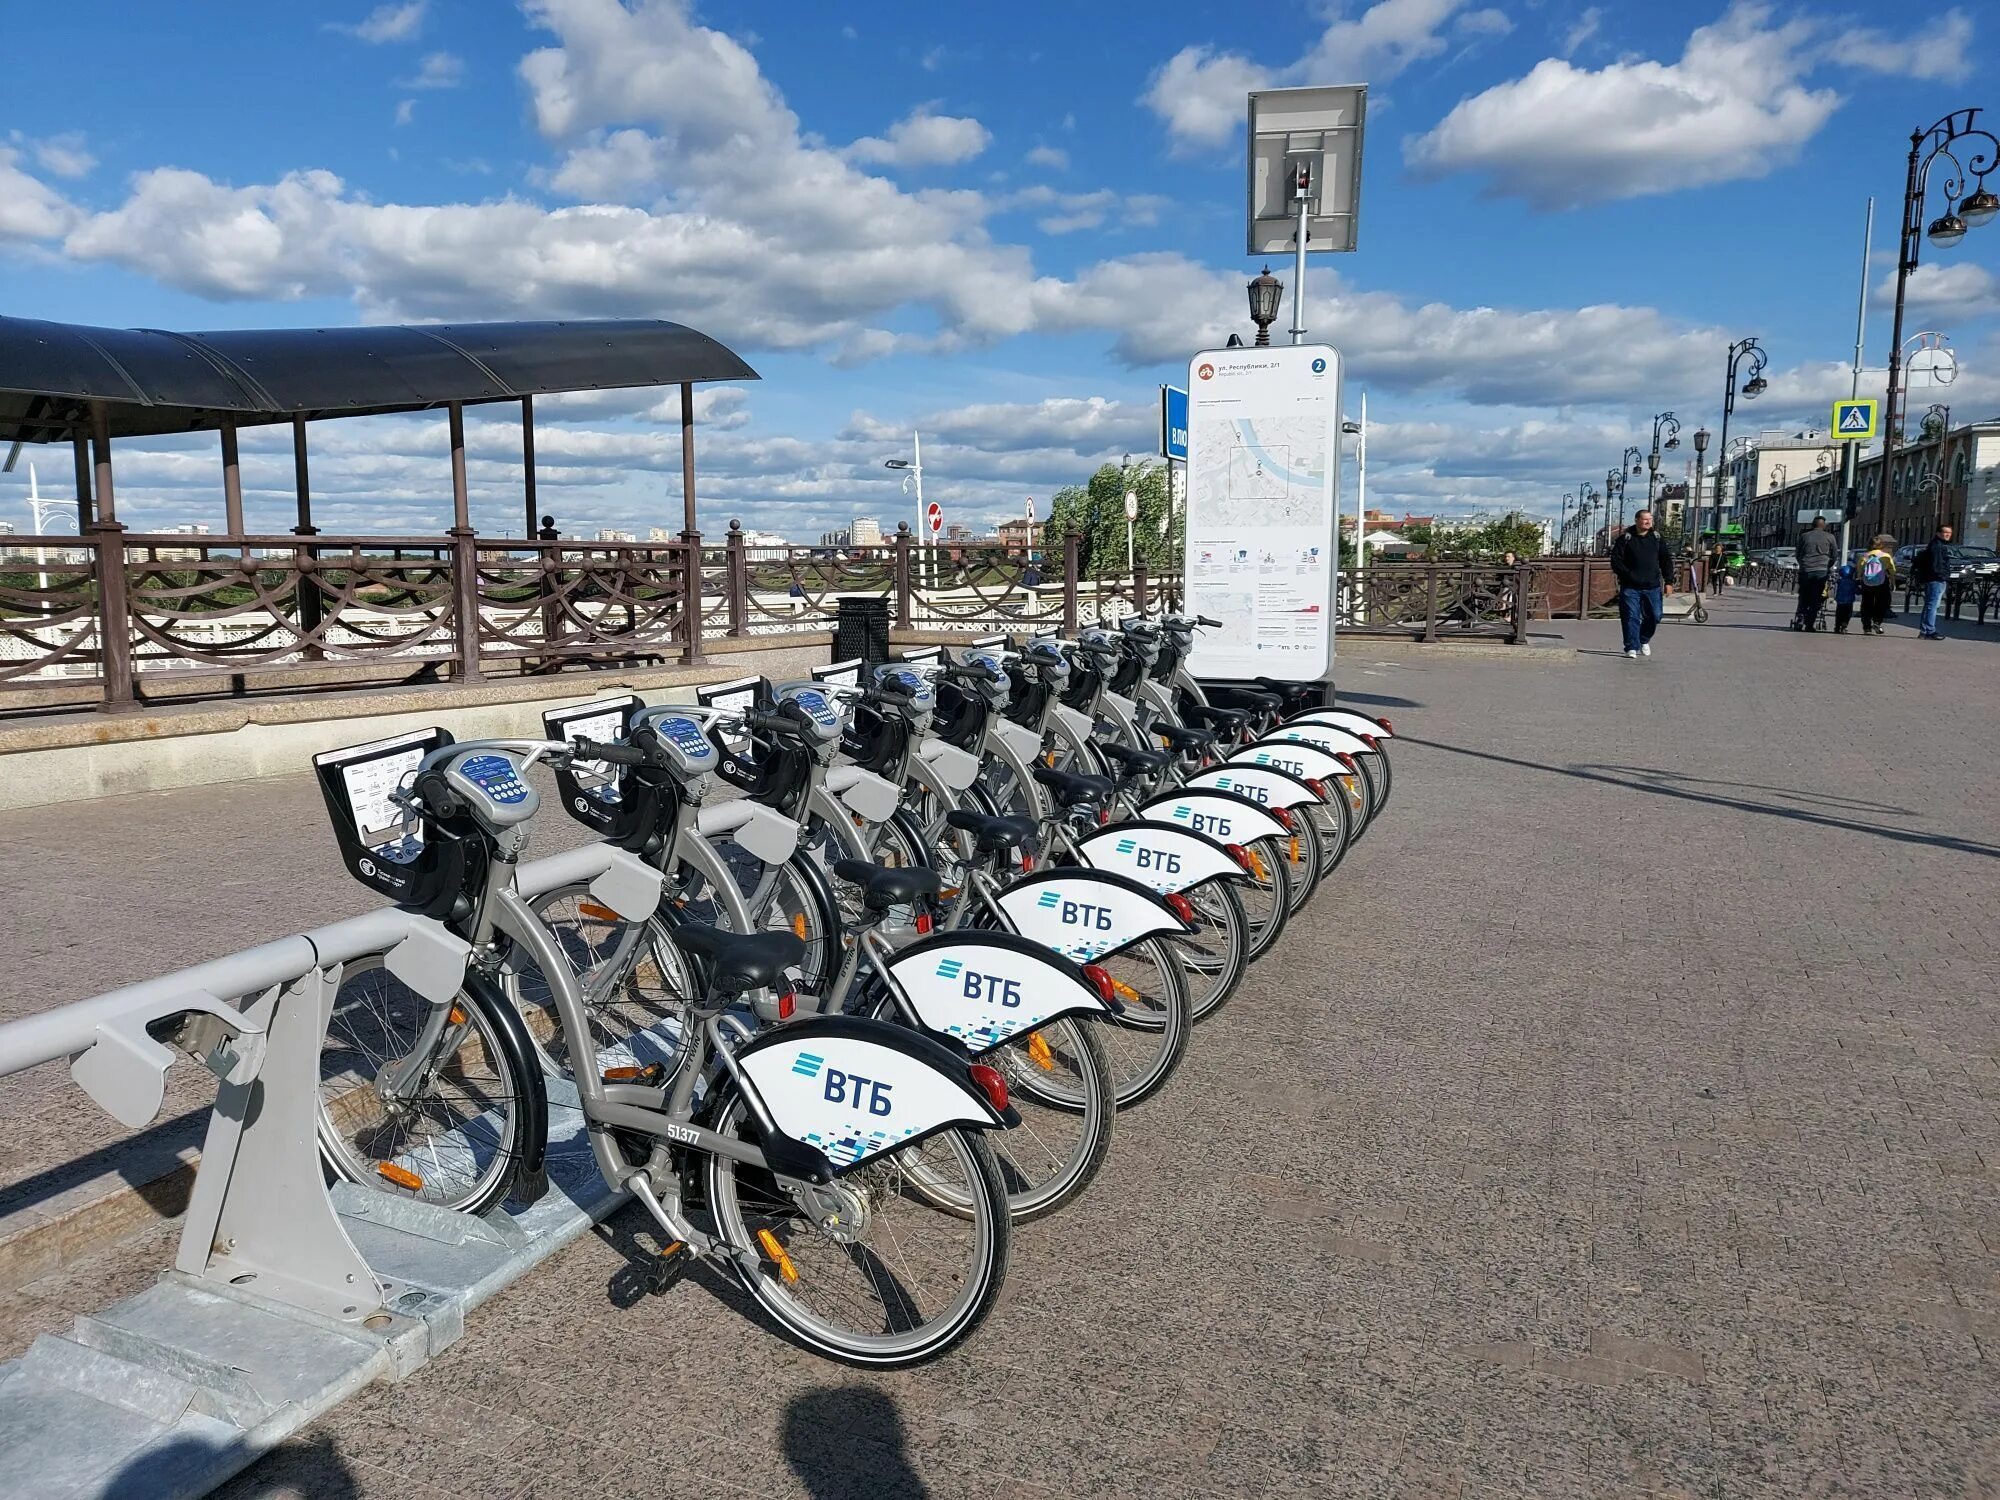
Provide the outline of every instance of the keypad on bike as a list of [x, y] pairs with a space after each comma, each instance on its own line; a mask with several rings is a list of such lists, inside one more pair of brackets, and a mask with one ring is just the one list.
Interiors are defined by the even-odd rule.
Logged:
[[505, 805], [518, 804], [528, 796], [528, 789], [511, 760], [504, 756], [487, 754], [469, 757], [460, 763], [459, 771], [496, 802]]

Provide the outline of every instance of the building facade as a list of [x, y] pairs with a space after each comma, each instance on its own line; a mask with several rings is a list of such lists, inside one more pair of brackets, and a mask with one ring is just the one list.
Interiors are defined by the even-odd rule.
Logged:
[[[1940, 523], [1952, 524], [1961, 544], [1994, 549], [2000, 532], [2000, 416], [1949, 430], [1897, 451], [1887, 483], [1887, 509], [1883, 511], [1884, 481], [1880, 451], [1863, 457], [1857, 468], [1856, 544], [1884, 530], [1900, 543], [1928, 540]], [[1807, 522], [1798, 521], [1799, 512], [1824, 511], [1835, 518], [1843, 506], [1837, 455], [1829, 470], [1785, 477], [1784, 482], [1759, 496], [1747, 511], [1746, 532], [1751, 547], [1792, 545]]]
[[856, 517], [852, 521], [847, 533], [849, 546], [877, 546], [882, 544], [883, 538], [880, 522], [875, 518], [867, 517]]

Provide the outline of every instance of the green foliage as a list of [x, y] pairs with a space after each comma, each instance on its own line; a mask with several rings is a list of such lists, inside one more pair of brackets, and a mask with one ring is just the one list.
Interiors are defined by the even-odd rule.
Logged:
[[1159, 526], [1168, 509], [1168, 479], [1164, 463], [1137, 463], [1125, 476], [1118, 465], [1106, 463], [1095, 472], [1085, 486], [1065, 486], [1054, 494], [1047, 534], [1052, 560], [1059, 557], [1063, 539], [1073, 533], [1081, 538], [1080, 565], [1084, 577], [1115, 576], [1124, 573], [1126, 553], [1124, 502], [1127, 480], [1139, 501], [1139, 513], [1133, 535], [1135, 554], [1151, 571], [1165, 570], [1178, 555], [1183, 517], [1176, 512], [1171, 536], [1162, 537]]
[[1410, 527], [1403, 533], [1410, 545], [1425, 547], [1427, 556], [1439, 558], [1461, 558], [1498, 561], [1510, 550], [1523, 559], [1539, 556], [1543, 545], [1542, 527], [1517, 511], [1492, 521], [1478, 524]]

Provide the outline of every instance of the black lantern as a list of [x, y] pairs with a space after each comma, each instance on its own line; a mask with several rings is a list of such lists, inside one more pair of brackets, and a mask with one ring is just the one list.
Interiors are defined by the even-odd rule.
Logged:
[[1251, 319], [1257, 328], [1256, 345], [1265, 346], [1269, 344], [1269, 327], [1279, 315], [1284, 287], [1282, 282], [1273, 276], [1267, 265], [1261, 274], [1251, 280], [1247, 288]]
[[2000, 197], [1982, 187], [1960, 202], [1957, 215], [1970, 227], [1980, 227], [1993, 219], [2000, 210]]

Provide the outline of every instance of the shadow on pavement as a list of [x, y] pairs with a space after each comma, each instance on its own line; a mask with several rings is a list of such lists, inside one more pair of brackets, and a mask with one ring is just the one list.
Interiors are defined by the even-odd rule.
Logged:
[[[271, 1500], [305, 1494], [316, 1500], [359, 1500], [363, 1493], [359, 1480], [331, 1436], [322, 1433], [292, 1439], [213, 1492], [214, 1500]], [[156, 1500], [162, 1496], [200, 1493], [190, 1486], [211, 1472], [218, 1451], [213, 1445], [190, 1439], [179, 1439], [148, 1451], [106, 1481], [100, 1493], [108, 1500]]]
[[[2000, 860], [2000, 847], [1958, 837], [1869, 824], [1848, 815], [1831, 815], [1668, 785], [1644, 777], [1664, 778], [1670, 773], [1634, 772], [1625, 768], [1591, 765], [1551, 765], [1406, 735], [1402, 740], [1453, 754], [1671, 798], [1868, 835], [1899, 843], [1926, 846]], [[1709, 785], [1733, 785], [1737, 783], [1701, 783]], [[1786, 790], [1780, 795], [1800, 795]], [[1820, 798], [1836, 806], [1836, 800]], [[1851, 804], [1864, 809], [1868, 804]]]
[[1342, 706], [1349, 704], [1365, 704], [1373, 706], [1403, 708], [1420, 708], [1426, 706], [1420, 701], [1392, 695], [1373, 694], [1341, 690], [1337, 695], [1338, 703]]
[[790, 1400], [784, 1415], [782, 1441], [785, 1462], [815, 1500], [864, 1496], [872, 1500], [919, 1500], [932, 1494], [908, 1459], [904, 1426], [895, 1400], [867, 1386], [813, 1387]]

